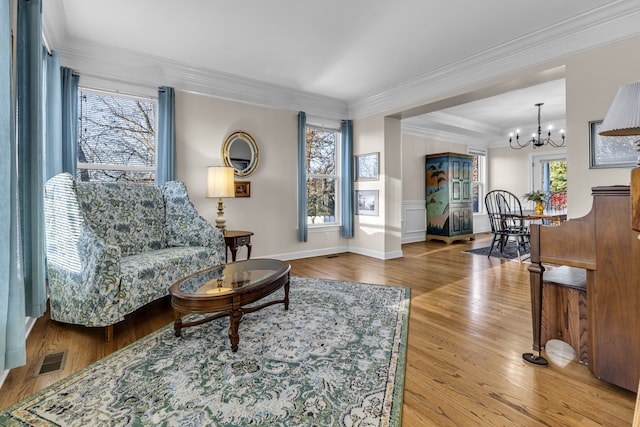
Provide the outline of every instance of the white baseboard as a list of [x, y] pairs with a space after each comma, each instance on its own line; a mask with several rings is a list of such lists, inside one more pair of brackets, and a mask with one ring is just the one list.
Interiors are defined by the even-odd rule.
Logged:
[[390, 252], [373, 251], [366, 248], [350, 247], [348, 251], [358, 254], [366, 256], [383, 260], [398, 258], [403, 256], [402, 250]]
[[270, 258], [284, 261], [307, 258], [319, 256], [326, 256], [340, 253], [349, 252], [367, 256], [384, 260], [402, 257], [402, 251], [385, 252], [375, 251], [365, 248], [361, 248], [349, 246], [338, 246], [340, 247], [324, 248], [315, 250], [303, 251], [289, 253], [266, 255], [260, 257], [263, 258]]
[[262, 258], [268, 258], [277, 259], [283, 261], [320, 256], [325, 256], [334, 254], [338, 253], [349, 252], [349, 246], [339, 246], [337, 247], [325, 248], [314, 250], [302, 251], [290, 253], [276, 254], [263, 256]]

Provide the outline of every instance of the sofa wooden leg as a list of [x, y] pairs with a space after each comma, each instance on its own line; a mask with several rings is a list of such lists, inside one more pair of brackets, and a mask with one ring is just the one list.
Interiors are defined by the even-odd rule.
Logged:
[[110, 325], [105, 327], [105, 341], [108, 342], [113, 340], [114, 329], [114, 325]]

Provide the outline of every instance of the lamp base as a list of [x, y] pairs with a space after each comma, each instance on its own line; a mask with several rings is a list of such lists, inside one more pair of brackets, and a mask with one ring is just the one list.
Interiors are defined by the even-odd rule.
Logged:
[[226, 229], [224, 214], [223, 209], [223, 205], [222, 198], [219, 198], [218, 205], [216, 223], [216, 227], [221, 229], [224, 230]]
[[543, 357], [539, 355], [537, 355], [533, 353], [524, 353], [522, 356], [524, 360], [532, 364], [540, 366], [544, 366], [548, 365], [548, 361]]

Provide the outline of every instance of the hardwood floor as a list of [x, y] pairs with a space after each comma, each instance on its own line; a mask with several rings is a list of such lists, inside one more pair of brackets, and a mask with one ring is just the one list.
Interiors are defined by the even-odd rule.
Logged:
[[[574, 361], [563, 367], [552, 363], [547, 367], [535, 367], [522, 360], [521, 354], [531, 349], [530, 301], [527, 264], [462, 253], [467, 248], [489, 245], [488, 236], [479, 235], [478, 240], [447, 245], [440, 242], [420, 242], [403, 246], [403, 258], [385, 261], [349, 253], [290, 261], [294, 275], [411, 287], [411, 302], [403, 412], [403, 426], [464, 426], [473, 425], [496, 426], [628, 426], [632, 424], [636, 394], [598, 380], [582, 365]], [[11, 371], [0, 391], [0, 409], [5, 408], [172, 321], [172, 314], [168, 301], [164, 299], [145, 307], [116, 326], [114, 342], [103, 341], [103, 330], [65, 325], [50, 321], [46, 316], [37, 321], [27, 343], [28, 365]], [[41, 355], [62, 350], [68, 350], [65, 370], [33, 377]]]

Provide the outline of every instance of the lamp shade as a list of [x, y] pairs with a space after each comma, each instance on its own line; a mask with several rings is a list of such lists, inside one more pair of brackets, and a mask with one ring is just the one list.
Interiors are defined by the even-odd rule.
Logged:
[[232, 167], [214, 166], [208, 166], [206, 197], [218, 198], [227, 197], [235, 197], [234, 174], [234, 170]]
[[618, 91], [603, 121], [599, 134], [603, 136], [625, 136], [640, 135], [640, 81], [621, 86]]

